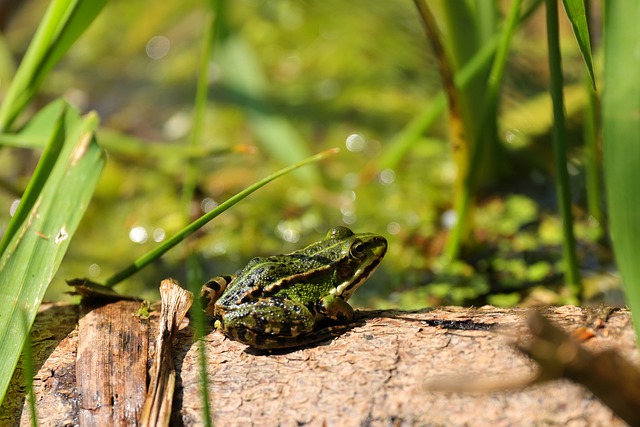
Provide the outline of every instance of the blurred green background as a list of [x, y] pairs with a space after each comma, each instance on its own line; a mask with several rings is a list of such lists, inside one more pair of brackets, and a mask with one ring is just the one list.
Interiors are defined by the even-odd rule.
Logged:
[[[446, 114], [414, 142], [398, 162], [389, 160], [398, 136], [417, 115], [429, 107], [442, 85], [437, 65], [412, 2], [326, 1], [228, 1], [209, 71], [209, 89], [202, 149], [188, 149], [199, 60], [202, 50], [207, 10], [201, 2], [188, 0], [180, 2], [111, 1], [47, 80], [32, 113], [61, 94], [83, 112], [96, 109], [103, 123], [97, 137], [110, 156], [88, 211], [46, 296], [49, 300], [69, 299], [64, 278], [85, 277], [100, 282], [185, 226], [181, 191], [188, 162], [196, 162], [200, 178], [190, 215], [195, 218], [262, 177], [308, 155], [339, 145], [340, 154], [277, 180], [213, 221], [191, 240], [209, 275], [235, 272], [253, 256], [288, 252], [323, 237], [327, 229], [338, 224], [387, 236], [391, 247], [379, 271], [353, 298], [357, 306], [414, 308], [444, 304], [512, 304], [562, 303], [567, 296], [562, 277], [561, 228], [555, 200], [550, 133], [552, 120], [543, 9], [515, 33], [502, 91], [498, 133], [506, 149], [507, 178], [482, 192], [473, 213], [475, 246], [467, 248], [460, 259], [450, 264], [439, 258], [452, 220], [452, 188], [457, 171], [449, 146]], [[582, 119], [587, 97], [584, 91], [584, 65], [567, 21], [561, 21], [568, 124], [572, 143], [569, 160], [579, 253], [587, 301], [620, 303], [617, 277], [611, 271], [611, 253], [600, 224], [589, 216], [585, 207], [582, 132]], [[31, 0], [1, 11], [3, 38], [0, 55], [0, 79], [12, 74], [45, 10], [47, 1]], [[16, 148], [0, 150], [0, 229], [4, 229], [40, 154]], [[117, 287], [119, 291], [156, 300], [159, 281], [168, 276], [183, 281], [186, 251], [178, 246], [161, 260]]]

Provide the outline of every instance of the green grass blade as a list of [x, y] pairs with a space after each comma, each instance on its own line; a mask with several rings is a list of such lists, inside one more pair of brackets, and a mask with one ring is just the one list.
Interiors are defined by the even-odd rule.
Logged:
[[558, 10], [557, 0], [546, 0], [547, 42], [548, 42], [550, 79], [551, 85], [550, 89], [553, 106], [553, 141], [554, 163], [556, 175], [556, 190], [563, 231], [563, 257], [565, 265], [565, 281], [573, 297], [580, 298], [581, 292], [580, 277], [573, 228], [573, 220], [571, 210], [571, 193], [569, 177], [567, 169], [567, 142], [564, 107], [563, 84], [563, 79], [559, 40]]
[[[208, 80], [210, 63], [213, 56], [214, 47], [220, 37], [221, 29], [224, 24], [222, 21], [226, 16], [222, 9], [224, 5], [224, 0], [214, 0], [209, 3], [209, 10], [206, 19], [206, 25], [194, 106], [194, 123], [191, 138], [191, 148], [197, 148], [202, 146], [202, 138], [209, 86]], [[203, 426], [208, 427], [213, 425], [211, 414], [211, 403], [208, 384], [206, 346], [203, 339], [206, 321], [204, 317], [204, 311], [200, 304], [199, 297], [196, 301], [191, 310], [191, 318], [193, 322], [195, 331], [194, 336], [197, 341], [198, 355], [200, 367], [200, 398], [202, 409]], [[186, 225], [191, 219], [192, 205], [196, 187], [198, 182], [199, 170], [194, 159], [188, 162], [182, 194], [182, 203], [184, 210]], [[187, 253], [186, 286], [195, 295], [199, 295], [199, 288], [203, 282], [203, 270], [198, 258], [190, 245], [186, 244]]]
[[150, 263], [159, 258], [169, 250], [226, 210], [270, 182], [281, 176], [291, 172], [301, 167], [318, 161], [338, 152], [338, 148], [334, 148], [307, 158], [297, 163], [282, 169], [275, 173], [259, 181], [243, 190], [219, 205], [214, 209], [199, 218], [165, 241], [163, 244], [139, 258], [130, 265], [124, 269], [110, 277], [105, 281], [104, 286], [111, 287], [134, 274]]
[[32, 324], [45, 291], [57, 270], [81, 218], [87, 207], [104, 164], [103, 152], [94, 140], [94, 133], [99, 121], [93, 112], [82, 120], [73, 109], [67, 108], [50, 127], [54, 129], [49, 146], [40, 161], [37, 170], [22, 199], [20, 207], [27, 212], [16, 213], [10, 223], [8, 236], [0, 257], [0, 340], [0, 397], [3, 398], [25, 340], [22, 311], [26, 316], [28, 325]]
[[67, 106], [66, 101], [59, 99], [48, 104], [34, 115], [19, 133], [0, 133], [0, 146], [4, 146], [29, 149], [46, 149], [51, 139], [52, 126], [56, 123], [61, 113]]
[[[18, 243], [15, 238], [36, 203], [41, 191], [53, 168], [58, 158], [64, 142], [64, 136], [58, 137], [63, 130], [66, 108], [61, 108], [58, 113], [58, 118], [54, 121], [53, 136], [45, 149], [30, 181], [20, 201], [20, 203], [0, 243], [0, 254], [4, 254], [11, 242]], [[2, 266], [0, 263], [0, 272]]]
[[34, 370], [32, 346], [30, 331], [30, 325], [27, 320], [27, 317], [24, 312], [20, 312], [23, 322], [23, 329], [22, 333], [25, 335], [25, 341], [22, 356], [23, 378], [27, 394], [28, 404], [31, 421], [31, 425], [34, 427], [38, 427], [38, 421], [36, 407], [34, 388], [33, 389]]
[[[194, 106], [193, 128], [191, 134], [190, 143], [190, 147], [196, 149], [202, 146], [202, 133], [204, 125], [209, 85], [209, 68], [216, 40], [219, 36], [219, 20], [225, 16], [221, 11], [222, 7], [222, 1], [215, 1], [211, 6], [206, 21], [206, 25], [202, 53], [200, 61]], [[185, 209], [185, 224], [189, 223], [193, 196], [198, 182], [199, 170], [196, 163], [196, 159], [191, 159], [187, 163], [187, 168], [183, 187], [181, 203]]]
[[595, 90], [596, 85], [594, 73], [588, 24], [587, 20], [586, 11], [584, 0], [562, 0], [566, 14], [570, 22], [582, 56], [593, 86]]
[[[204, 421], [203, 423], [205, 427], [209, 427], [213, 425], [212, 414], [212, 402], [209, 391], [209, 382], [207, 372], [207, 347], [204, 338], [205, 332], [205, 327], [206, 323], [204, 307], [201, 305], [200, 298], [196, 298], [190, 312], [190, 318], [193, 323], [194, 331], [194, 338], [197, 342], [198, 357], [198, 361], [201, 371], [199, 376], [200, 384], [200, 397], [202, 408], [201, 415]], [[195, 295], [199, 295], [200, 287], [204, 283], [203, 276], [203, 270], [195, 254], [190, 254], [187, 258], [187, 267], [188, 289]]]
[[[444, 90], [440, 90], [433, 98], [427, 107], [410, 121], [387, 145], [378, 162], [378, 169], [396, 169], [401, 160], [405, 157], [413, 145], [444, 111], [447, 105]], [[464, 90], [477, 74], [483, 70], [491, 60], [498, 46], [502, 32], [494, 34], [454, 76], [454, 82], [457, 90]], [[525, 22], [539, 6], [541, 0], [534, 0], [528, 4], [519, 19], [518, 24]]]
[[591, 83], [587, 78], [585, 73], [584, 84], [585, 91], [587, 94], [587, 103], [584, 114], [584, 120], [583, 129], [584, 133], [585, 161], [586, 187], [588, 211], [592, 218], [596, 220], [600, 227], [604, 228], [605, 216], [603, 210], [603, 203], [601, 175], [601, 156], [599, 126], [599, 104], [597, 95]]
[[464, 228], [468, 222], [468, 218], [476, 189], [475, 187], [481, 159], [480, 155], [486, 148], [487, 140], [483, 136], [486, 128], [492, 126], [492, 122], [495, 123], [495, 115], [498, 110], [498, 104], [501, 85], [513, 34], [518, 24], [518, 15], [520, 8], [521, 0], [514, 0], [511, 4], [511, 9], [506, 19], [504, 27], [500, 34], [500, 39], [491, 68], [480, 115], [479, 130], [471, 146], [472, 152], [467, 175], [464, 179], [464, 184], [456, 201], [457, 223], [447, 242], [444, 254], [447, 261], [451, 261], [458, 257], [463, 242]]
[[8, 131], [14, 120], [23, 110], [33, 97], [48, 74], [70, 47], [85, 30], [106, 4], [106, 0], [53, 0], [48, 9], [38, 29], [10, 86], [0, 109], [0, 132]]
[[499, 14], [498, 11], [498, 4], [495, 2], [488, 2], [485, 0], [475, 0], [474, 3], [475, 16], [477, 23], [477, 36], [483, 43], [490, 39], [495, 32], [497, 27]]
[[[291, 164], [309, 156], [311, 152], [309, 145], [287, 117], [275, 113], [270, 106], [266, 95], [268, 87], [266, 74], [253, 48], [240, 32], [226, 37], [216, 55], [222, 68], [226, 83], [234, 90], [244, 95], [243, 107], [246, 108], [251, 128], [257, 137], [261, 145], [275, 158], [283, 164]], [[311, 167], [297, 172], [297, 176], [306, 183], [316, 185], [321, 182], [321, 176], [317, 168]]]
[[640, 3], [636, 0], [618, 0], [605, 2], [604, 43], [604, 60], [602, 114], [604, 172], [607, 195], [611, 236], [618, 267], [620, 271], [628, 305], [631, 309], [637, 334], [640, 339], [640, 263], [637, 258], [640, 253], [640, 195], [638, 191], [640, 156], [640, 120], [638, 114], [640, 110], [640, 79], [636, 78], [640, 73], [640, 56], [631, 54], [640, 50]]

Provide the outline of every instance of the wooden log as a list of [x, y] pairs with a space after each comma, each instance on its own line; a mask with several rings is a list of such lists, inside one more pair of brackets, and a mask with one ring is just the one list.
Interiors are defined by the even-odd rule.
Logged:
[[[35, 374], [33, 383], [39, 422], [43, 425], [73, 426], [77, 424], [78, 400], [75, 371], [77, 347], [77, 325], [80, 307], [73, 305], [43, 304], [34, 322], [31, 334], [33, 362]], [[0, 426], [32, 425], [28, 408], [21, 363], [19, 362], [0, 410]]]
[[79, 398], [78, 418], [80, 426], [128, 426], [137, 425], [138, 416], [144, 403], [146, 388], [149, 339], [149, 322], [136, 314], [140, 306], [140, 302], [126, 301], [119, 301], [98, 307], [83, 306], [79, 323], [76, 369], [76, 381]]
[[[621, 426], [626, 425], [585, 388], [565, 380], [554, 381], [522, 389], [497, 391], [495, 385], [508, 385], [536, 377], [537, 366], [513, 345], [532, 340], [525, 322], [528, 310], [518, 309], [441, 307], [417, 312], [387, 311], [358, 312], [359, 324], [341, 336], [312, 347], [269, 353], [253, 351], [213, 330], [204, 338], [207, 344], [207, 371], [214, 423], [221, 426], [274, 425], [330, 425], [350, 426], [363, 425], [532, 425]], [[82, 406], [72, 402], [80, 396], [69, 393], [60, 399], [59, 390], [74, 390], [68, 362], [78, 339], [78, 333], [72, 330], [38, 367], [35, 383], [39, 422], [43, 425], [74, 425], [81, 419]], [[203, 420], [197, 350], [192, 337], [192, 330], [186, 319], [174, 349], [178, 378], [173, 407], [173, 425], [202, 426]], [[581, 344], [594, 354], [610, 348], [638, 367], [640, 359], [630, 314], [627, 310], [616, 310], [592, 328], [593, 335]], [[567, 306], [541, 310], [544, 315], [567, 333], [589, 325], [593, 309]], [[26, 405], [16, 418], [0, 418], [0, 425], [30, 425]], [[145, 382], [139, 379], [138, 388], [128, 388], [129, 397], [144, 394]], [[471, 385], [490, 384], [493, 392], [480, 392]], [[137, 319], [111, 316], [112, 320], [130, 324]], [[92, 345], [80, 344], [83, 353]], [[0, 409], [0, 414], [5, 414], [6, 401]], [[48, 410], [40, 411], [46, 402]]]

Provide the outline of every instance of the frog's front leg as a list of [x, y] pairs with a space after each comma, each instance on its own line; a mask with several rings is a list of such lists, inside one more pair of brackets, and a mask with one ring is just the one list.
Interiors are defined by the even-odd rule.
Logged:
[[341, 297], [334, 295], [328, 295], [320, 299], [316, 306], [316, 310], [325, 318], [341, 323], [346, 323], [352, 321], [355, 315], [353, 308]]
[[202, 286], [199, 297], [201, 306], [203, 310], [212, 317], [215, 317], [214, 310], [215, 301], [216, 302], [228, 286], [236, 276], [234, 275], [226, 275], [212, 278]]
[[304, 305], [289, 299], [278, 297], [266, 297], [241, 304], [225, 313], [221, 318], [222, 328], [226, 334], [241, 342], [257, 348], [269, 348], [288, 347], [296, 344], [296, 337], [309, 333], [314, 329], [316, 323], [314, 315]]

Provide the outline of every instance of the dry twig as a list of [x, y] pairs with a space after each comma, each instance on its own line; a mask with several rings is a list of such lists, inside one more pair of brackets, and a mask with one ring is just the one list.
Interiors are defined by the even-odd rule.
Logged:
[[174, 279], [166, 279], [161, 282], [160, 288], [162, 304], [160, 325], [158, 331], [156, 346], [156, 353], [152, 370], [150, 386], [140, 420], [141, 426], [168, 426], [171, 413], [171, 407], [176, 377], [172, 351], [172, 344], [180, 325], [193, 302], [193, 294], [181, 288]]

